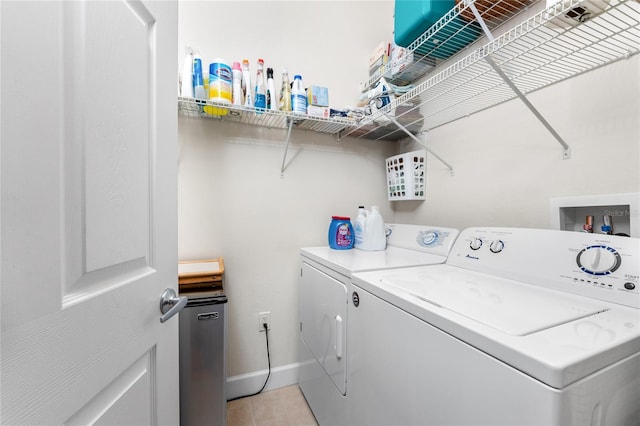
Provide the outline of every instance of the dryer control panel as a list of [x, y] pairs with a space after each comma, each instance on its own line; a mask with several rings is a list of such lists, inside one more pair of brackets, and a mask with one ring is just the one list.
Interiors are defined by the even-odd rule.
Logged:
[[451, 251], [447, 264], [529, 283], [624, 305], [640, 309], [640, 239], [609, 235], [550, 230], [515, 228], [468, 228], [461, 232]]

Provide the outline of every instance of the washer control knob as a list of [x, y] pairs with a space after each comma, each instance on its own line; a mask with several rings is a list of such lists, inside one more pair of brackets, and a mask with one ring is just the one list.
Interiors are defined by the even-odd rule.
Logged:
[[477, 250], [481, 248], [483, 243], [481, 239], [479, 238], [473, 238], [470, 243], [470, 248], [473, 250]]
[[501, 252], [504, 248], [504, 242], [501, 240], [496, 240], [492, 242], [490, 246], [490, 251], [493, 253], [497, 253]]
[[636, 285], [634, 283], [630, 282], [626, 282], [624, 285], [624, 288], [628, 290], [632, 290], [636, 288]]
[[585, 248], [579, 253], [576, 260], [578, 265], [582, 271], [592, 275], [609, 275], [620, 267], [621, 263], [621, 256], [616, 250], [608, 246], [594, 245]]

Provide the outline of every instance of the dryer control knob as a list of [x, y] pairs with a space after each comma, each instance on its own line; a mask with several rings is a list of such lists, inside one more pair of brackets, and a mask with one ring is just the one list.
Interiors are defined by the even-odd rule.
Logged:
[[609, 275], [620, 267], [621, 263], [621, 256], [615, 249], [605, 246], [596, 245], [587, 247], [579, 253], [576, 260], [578, 265], [582, 271], [592, 275]]
[[497, 253], [501, 252], [504, 248], [504, 242], [501, 240], [494, 240], [490, 245], [490, 251], [493, 253]]
[[477, 250], [481, 248], [483, 243], [481, 239], [479, 238], [473, 238], [470, 242], [470, 248], [473, 250]]

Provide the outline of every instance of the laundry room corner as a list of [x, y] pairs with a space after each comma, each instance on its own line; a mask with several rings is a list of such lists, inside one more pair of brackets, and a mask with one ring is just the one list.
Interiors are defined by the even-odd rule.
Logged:
[[[258, 330], [258, 312], [271, 312], [269, 339], [272, 373], [267, 389], [297, 382], [299, 247], [326, 244], [327, 229], [332, 215], [349, 215], [357, 210], [358, 203], [378, 204], [386, 217], [391, 218], [392, 212], [386, 197], [384, 159], [395, 153], [395, 143], [382, 141], [362, 141], [348, 137], [338, 140], [335, 136], [294, 129], [287, 147], [287, 130], [243, 126], [235, 123], [180, 117], [178, 124], [180, 150], [178, 184], [179, 259], [184, 260], [221, 256], [225, 258], [225, 291], [228, 296], [228, 398], [257, 391], [267, 375], [267, 357], [264, 333]], [[304, 76], [305, 82], [326, 84], [336, 105], [346, 105], [360, 95], [359, 83], [367, 72], [367, 56], [376, 33], [391, 33], [390, 26], [376, 29], [370, 22], [388, 22], [393, 2], [376, 2], [364, 9], [361, 2], [342, 2], [334, 8], [316, 7], [323, 1], [306, 5], [301, 2], [181, 2], [179, 6], [179, 55], [186, 44], [196, 44], [205, 57], [248, 58], [253, 64], [259, 58]], [[299, 40], [281, 29], [304, 16], [313, 16], [320, 22], [327, 22], [338, 13], [324, 39], [309, 37]], [[283, 23], [262, 40], [239, 34], [242, 28], [258, 27], [261, 11]], [[206, 17], [222, 16], [235, 17], [228, 22], [217, 21], [214, 29]], [[354, 66], [353, 51], [363, 55], [361, 70]], [[233, 43], [224, 43], [215, 33], [232, 34]], [[349, 40], [350, 49], [335, 49], [344, 40]]]

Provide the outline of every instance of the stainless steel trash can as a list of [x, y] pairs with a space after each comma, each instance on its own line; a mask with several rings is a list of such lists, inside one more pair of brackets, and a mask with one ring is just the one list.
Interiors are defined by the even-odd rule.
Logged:
[[[222, 287], [222, 259], [216, 262], [208, 261], [200, 261], [205, 264], [199, 266], [191, 262], [186, 266], [180, 265], [179, 272], [180, 286], [180, 295], [188, 298], [187, 306], [179, 313], [180, 417], [181, 426], [199, 426], [203, 425], [222, 426], [226, 425], [226, 307], [227, 299]], [[198, 267], [203, 270], [194, 272]]]

